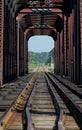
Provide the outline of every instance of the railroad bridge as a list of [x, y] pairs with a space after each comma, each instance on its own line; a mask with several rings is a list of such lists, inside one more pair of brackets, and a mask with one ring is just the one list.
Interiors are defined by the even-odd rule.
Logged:
[[[82, 130], [82, 0], [0, 0], [0, 130], [74, 130]], [[55, 52], [54, 56], [56, 68], [54, 74], [49, 72], [45, 72], [43, 67], [38, 68], [36, 73], [28, 73], [28, 42], [30, 37], [37, 35], [47, 35], [52, 37], [54, 41], [55, 45]]]
[[56, 44], [55, 49], [55, 54], [54, 56], [56, 64], [56, 73], [58, 74], [67, 76], [68, 79], [73, 82], [80, 85], [82, 84], [82, 0], [0, 0], [0, 83], [1, 85], [14, 79], [26, 73], [28, 73], [27, 62], [28, 57], [26, 53], [28, 50], [28, 44], [27, 44], [30, 37], [36, 35], [46, 35], [51, 36], [54, 40]]

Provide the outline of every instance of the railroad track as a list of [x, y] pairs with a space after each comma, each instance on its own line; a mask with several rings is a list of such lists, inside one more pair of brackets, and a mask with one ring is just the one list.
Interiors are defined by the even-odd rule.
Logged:
[[[82, 119], [80, 113], [81, 115], [81, 109], [77, 108], [75, 102], [73, 104], [73, 98], [77, 99], [77, 95], [73, 95], [74, 93], [72, 92], [67, 88], [63, 85], [56, 79], [51, 75], [49, 73], [45, 74], [41, 68], [37, 71], [42, 71], [40, 72], [35, 73], [28, 83], [26, 82], [28, 79], [26, 76], [23, 78], [21, 80], [19, 89], [14, 88], [17, 93], [20, 92], [15, 98], [17, 99], [15, 100], [13, 100], [10, 95], [10, 97], [9, 100], [14, 102], [10, 104], [12, 105], [3, 105], [1, 110], [2, 110], [0, 121], [0, 130], [82, 130], [81, 119]], [[11, 95], [16, 95], [15, 93]], [[21, 89], [21, 85], [23, 88]], [[20, 91], [19, 91], [20, 89], [22, 90]], [[14, 90], [12, 91], [13, 93], [14, 91]], [[7, 102], [3, 103], [6, 104], [6, 103]], [[0, 107], [1, 109], [1, 105]]]
[[11, 116], [13, 112], [12, 111], [17, 108], [15, 108], [17, 104], [19, 97], [21, 100], [20, 96], [21, 98], [22, 93], [24, 93], [26, 87], [30, 85], [27, 83], [30, 83], [33, 75], [35, 74], [30, 74], [28, 75], [21, 77], [17, 80], [8, 84], [3, 85], [0, 89], [0, 130], [2, 130], [4, 127], [6, 123], [9, 119]]
[[[66, 126], [65, 124], [67, 123], [65, 123], [66, 122], [69, 122], [66, 124], [69, 124], [71, 124], [67, 126], [69, 130], [72, 129], [71, 127], [73, 127], [74, 130], [82, 129], [82, 103], [81, 92], [79, 92], [79, 87], [77, 92], [77, 88], [73, 88], [72, 86], [68, 87], [68, 85], [67, 85], [61, 81], [59, 80], [57, 80], [59, 79], [54, 77], [56, 76], [51, 75], [53, 74], [47, 73], [47, 75], [53, 84], [52, 86], [54, 86], [53, 89], [55, 89], [54, 92], [56, 89], [57, 94], [60, 95], [60, 96], [65, 103], [64, 102], [65, 108], [65, 109], [62, 107], [65, 114], [64, 114], [65, 116], [64, 116], [62, 114], [62, 118], [64, 117], [69, 117], [69, 121], [67, 118], [65, 118], [65, 121], [64, 123], [63, 123], [64, 128]], [[67, 107], [69, 111], [68, 110], [68, 114], [66, 114], [67, 112], [66, 113], [67, 109], [66, 111]], [[70, 115], [71, 116], [67, 116], [66, 115]], [[73, 120], [70, 119], [72, 118]], [[68, 121], [66, 121], [67, 119]], [[57, 95], [56, 96], [57, 98]]]
[[27, 104], [27, 109], [26, 107], [27, 112], [28, 124], [28, 130], [57, 130], [57, 122], [58, 116], [57, 112], [56, 103], [53, 103], [53, 98], [50, 93], [49, 88], [47, 84], [46, 80], [43, 73], [40, 73], [38, 76], [37, 80], [36, 78], [36, 83], [35, 83], [33, 91], [29, 100]]
[[57, 105], [53, 103], [52, 98], [49, 91], [46, 80], [43, 74], [39, 73], [41, 74], [38, 74], [38, 78], [36, 78], [37, 76], [37, 74], [32, 78], [27, 87], [24, 88], [24, 89], [15, 102], [8, 110], [1, 119], [0, 122], [0, 130], [26, 130], [26, 129], [30, 130], [34, 129], [41, 130], [41, 129], [48, 130], [57, 129], [56, 122], [58, 118], [57, 115], [58, 117], [57, 111], [57, 107], [55, 110], [55, 105]]

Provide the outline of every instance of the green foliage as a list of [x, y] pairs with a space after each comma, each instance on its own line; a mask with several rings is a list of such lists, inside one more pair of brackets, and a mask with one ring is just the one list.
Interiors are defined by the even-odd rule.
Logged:
[[28, 63], [30, 64], [41, 65], [45, 64], [48, 65], [52, 62], [54, 61], [54, 49], [53, 49], [49, 52], [35, 52], [29, 51], [28, 54]]
[[49, 64], [54, 63], [54, 47], [48, 54], [48, 58], [46, 60], [45, 64], [48, 65], [48, 64], [51, 65]]
[[28, 52], [28, 61], [30, 65], [30, 63], [33, 64], [45, 64], [45, 62], [48, 57], [48, 52], [40, 52], [42, 53], [36, 52], [30, 52], [32, 51]]

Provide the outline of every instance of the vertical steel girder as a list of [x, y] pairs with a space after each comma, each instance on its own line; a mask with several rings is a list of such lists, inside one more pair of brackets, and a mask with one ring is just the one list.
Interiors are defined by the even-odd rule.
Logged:
[[3, 51], [4, 37], [4, 0], [0, 0], [0, 85], [4, 84], [3, 83]]
[[[63, 75], [67, 76], [67, 78], [71, 81], [76, 83], [77, 84], [82, 84], [82, 62], [81, 64], [82, 60], [82, 45], [81, 41], [82, 39], [81, 37], [82, 33], [81, 29], [82, 25], [81, 21], [82, 17], [81, 13], [82, 1], [78, 2], [77, 0], [77, 2], [74, 6], [74, 7], [68, 16], [64, 16], [64, 28], [60, 34], [60, 36], [58, 33], [58, 38], [56, 42], [56, 49], [55, 47], [56, 55], [56, 72], [61, 74], [63, 77]], [[63, 70], [62, 72], [62, 65], [64, 69]], [[79, 11], [80, 9], [80, 13]], [[62, 40], [63, 38], [63, 42]], [[62, 48], [63, 46], [63, 50]]]

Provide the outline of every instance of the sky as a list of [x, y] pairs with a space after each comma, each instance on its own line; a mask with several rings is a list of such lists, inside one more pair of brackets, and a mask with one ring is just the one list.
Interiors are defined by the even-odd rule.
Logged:
[[54, 47], [54, 39], [53, 41], [52, 37], [45, 35], [41, 36], [43, 35], [39, 36], [41, 35], [38, 35], [30, 37], [29, 41], [28, 42], [28, 51], [39, 52], [47, 52], [51, 51]]

